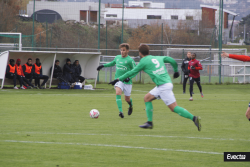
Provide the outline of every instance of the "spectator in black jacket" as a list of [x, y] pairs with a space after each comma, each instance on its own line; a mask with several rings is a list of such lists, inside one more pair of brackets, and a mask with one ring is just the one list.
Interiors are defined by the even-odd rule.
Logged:
[[71, 61], [68, 57], [66, 60], [66, 63], [63, 68], [63, 78], [67, 80], [68, 82], [72, 83], [76, 82], [75, 80], [74, 73], [74, 69], [72, 63], [71, 65]]
[[29, 82], [32, 82], [33, 76], [33, 72], [32, 67], [33, 67], [32, 63], [32, 59], [30, 57], [27, 62], [27, 63], [22, 66], [23, 72], [25, 76], [26, 79], [29, 79]]
[[[5, 77], [9, 79], [13, 79], [14, 85], [14, 89], [18, 89], [17, 85], [16, 87], [16, 83], [17, 71], [15, 65], [15, 60], [13, 59], [11, 59], [9, 60], [10, 64], [8, 64], [6, 69], [6, 73]], [[21, 87], [22, 85], [21, 86], [22, 82], [22, 81], [19, 80]]]
[[187, 56], [183, 61], [181, 67], [184, 74], [183, 87], [183, 94], [185, 94], [186, 86], [187, 81], [189, 77], [187, 76], [189, 75], [188, 64], [191, 59], [191, 52], [187, 52]]
[[[53, 78], [55, 78], [62, 77], [63, 73], [63, 72], [60, 66], [59, 65], [60, 61], [59, 63], [59, 60], [56, 60], [55, 62], [53, 74]], [[52, 73], [52, 69], [53, 65], [50, 70]]]
[[[43, 75], [42, 70], [42, 66], [40, 62], [40, 59], [38, 58], [36, 58], [36, 62], [33, 66], [33, 68], [32, 66], [35, 82], [35, 86], [39, 85], [38, 86], [37, 88], [42, 89], [46, 89], [43, 87], [48, 80], [49, 77], [45, 75]], [[40, 86], [40, 79], [43, 79], [43, 82]]]
[[79, 60], [75, 60], [74, 64], [73, 65], [73, 66], [75, 70], [74, 71], [74, 75], [77, 83], [78, 82], [80, 81], [81, 83], [84, 82], [85, 78], [81, 76], [82, 71], [81, 67], [79, 63]]

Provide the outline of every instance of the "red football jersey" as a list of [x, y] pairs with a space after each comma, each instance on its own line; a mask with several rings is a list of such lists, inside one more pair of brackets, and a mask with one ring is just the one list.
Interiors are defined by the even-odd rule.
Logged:
[[[203, 69], [201, 64], [198, 60], [194, 59], [193, 58], [190, 62], [189, 60], [188, 69], [190, 70], [189, 77], [197, 78], [201, 77], [200, 76], [199, 70], [202, 70]], [[191, 66], [194, 66], [195, 68], [196, 69], [191, 69]]]

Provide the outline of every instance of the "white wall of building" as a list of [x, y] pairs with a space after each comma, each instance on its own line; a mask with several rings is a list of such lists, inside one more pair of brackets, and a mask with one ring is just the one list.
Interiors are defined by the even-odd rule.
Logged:
[[[83, 10], [87, 10], [91, 9], [91, 11], [97, 11], [99, 10], [99, 3], [91, 2], [61, 2], [43, 1], [36, 1], [35, 4], [35, 11], [44, 10], [42, 9], [47, 9], [55, 11], [59, 13], [64, 21], [69, 20], [73, 20], [80, 21], [80, 11]], [[33, 13], [33, 1], [30, 1], [28, 5], [27, 3], [27, 12], [28, 16], [31, 16]], [[101, 11], [104, 11], [105, 7], [105, 4], [101, 4]], [[101, 23], [104, 23], [103, 17], [103, 13], [101, 13]], [[97, 12], [97, 16], [98, 14], [98, 12]]]
[[156, 3], [149, 1], [129, 1], [128, 4], [128, 6], [137, 6], [151, 8], [165, 8], [165, 4], [163, 3]]
[[[131, 8], [125, 8], [124, 11], [124, 19], [147, 19], [147, 15], [152, 15], [161, 16], [161, 19], [170, 20], [172, 15], [178, 16], [178, 20], [186, 20], [186, 16], [193, 16], [193, 20], [201, 20], [202, 18], [202, 13], [201, 9], [157, 9]], [[107, 19], [122, 19], [122, 9], [120, 8], [106, 8], [105, 11], [104, 18]], [[117, 17], [105, 17], [108, 15], [106, 14], [117, 15]]]

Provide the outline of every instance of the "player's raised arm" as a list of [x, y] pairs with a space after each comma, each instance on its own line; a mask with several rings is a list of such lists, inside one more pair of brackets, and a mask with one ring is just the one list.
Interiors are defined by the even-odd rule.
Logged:
[[174, 73], [173, 78], [178, 78], [179, 77], [178, 66], [177, 62], [172, 58], [167, 56], [165, 57], [164, 58], [164, 63], [170, 63], [172, 66], [174, 70]]

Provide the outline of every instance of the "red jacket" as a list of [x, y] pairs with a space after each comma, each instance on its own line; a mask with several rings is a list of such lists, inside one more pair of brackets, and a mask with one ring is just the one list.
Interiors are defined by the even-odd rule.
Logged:
[[[200, 76], [199, 70], [202, 70], [203, 69], [201, 64], [198, 60], [194, 59], [193, 59], [189, 61], [188, 68], [190, 70], [189, 77], [197, 78], [201, 77]], [[191, 69], [191, 66], [194, 66], [195, 68], [196, 69]]]
[[229, 54], [229, 58], [235, 59], [243, 61], [250, 61], [250, 56], [240, 55]]

